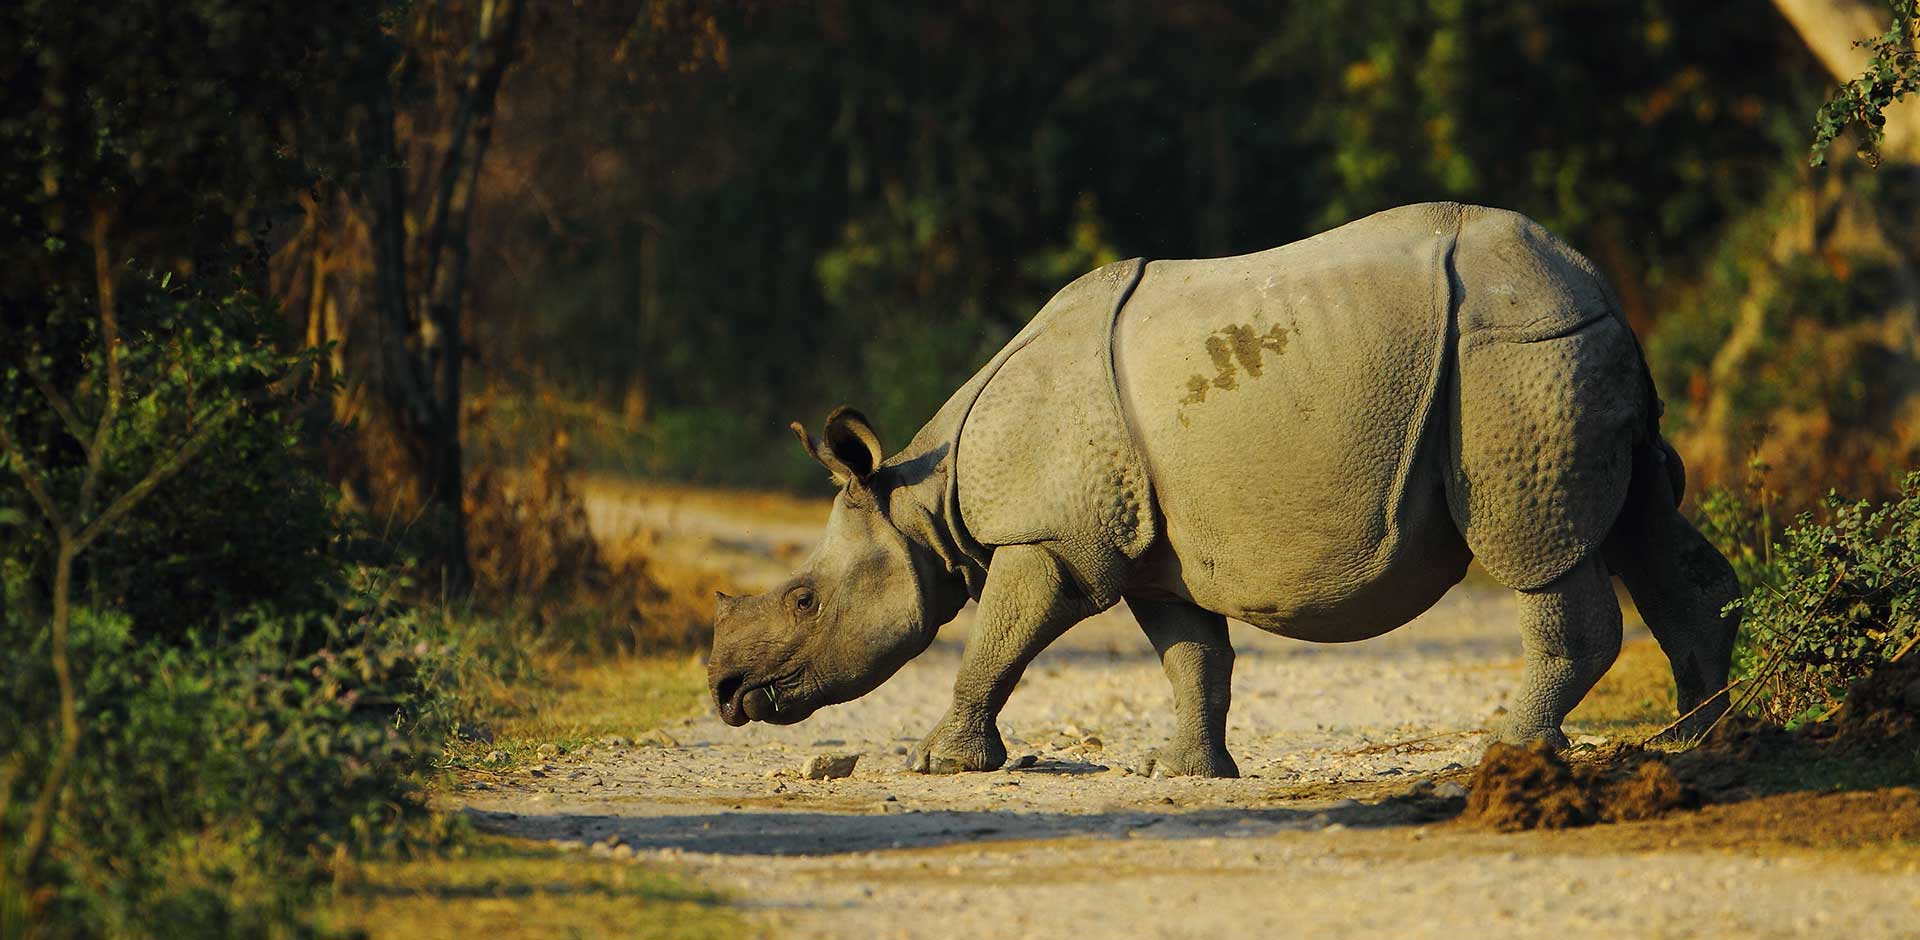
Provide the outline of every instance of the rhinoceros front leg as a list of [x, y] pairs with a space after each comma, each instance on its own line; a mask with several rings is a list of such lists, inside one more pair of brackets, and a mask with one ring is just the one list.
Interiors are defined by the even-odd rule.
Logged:
[[1091, 613], [1090, 606], [1055, 556], [1038, 545], [1014, 545], [997, 549], [991, 562], [975, 622], [968, 638], [949, 710], [923, 742], [911, 751], [908, 768], [917, 772], [950, 773], [999, 769], [1008, 756], [995, 722], [1026, 666], [1061, 633]]
[[1154, 602], [1129, 600], [1129, 606], [1160, 657], [1173, 690], [1176, 724], [1173, 740], [1148, 757], [1142, 772], [1154, 776], [1238, 777], [1237, 765], [1225, 747], [1225, 726], [1230, 705], [1232, 668], [1235, 657], [1224, 616], [1184, 602]]

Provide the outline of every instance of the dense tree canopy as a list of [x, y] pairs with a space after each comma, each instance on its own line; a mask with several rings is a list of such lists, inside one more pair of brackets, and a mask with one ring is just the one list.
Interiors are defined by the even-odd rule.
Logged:
[[[717, 480], [808, 479], [804, 464], [759, 460], [785, 422], [848, 400], [867, 408], [890, 436], [905, 436], [1057, 287], [1099, 262], [1127, 256], [1190, 257], [1263, 249], [1401, 202], [1444, 198], [1507, 206], [1533, 215], [1594, 257], [1616, 282], [1637, 328], [1655, 335], [1684, 320], [1658, 368], [1670, 400], [1710, 394], [1699, 385], [1733, 318], [1725, 298], [1696, 289], [1727, 256], [1730, 235], [1795, 192], [1851, 172], [1803, 170], [1811, 117], [1829, 82], [1801, 34], [1770, 8], [1660, 0], [1515, 4], [1476, 0], [1264, 4], [1209, 2], [1012, 6], [997, 4], [655, 5], [681, 20], [613, 15], [590, 4], [548, 13], [531, 26], [525, 69], [505, 88], [498, 158], [480, 251], [485, 264], [472, 325], [488, 375], [530, 377], [627, 410], [649, 434], [649, 468]], [[670, 66], [635, 52], [668, 47]]]

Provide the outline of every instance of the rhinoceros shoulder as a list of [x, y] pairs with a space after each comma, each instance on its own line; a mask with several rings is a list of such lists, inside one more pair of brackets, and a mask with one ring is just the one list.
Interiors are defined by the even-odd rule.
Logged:
[[1115, 601], [1125, 565], [1147, 552], [1157, 532], [1148, 477], [1121, 409], [1113, 373], [1112, 330], [1115, 317], [1139, 279], [1144, 264], [1136, 259], [1099, 268], [1062, 289], [976, 380], [981, 382], [961, 425], [956, 442], [957, 497], [964, 527], [975, 540], [988, 546], [1047, 543], [1057, 550], [1099, 603]]

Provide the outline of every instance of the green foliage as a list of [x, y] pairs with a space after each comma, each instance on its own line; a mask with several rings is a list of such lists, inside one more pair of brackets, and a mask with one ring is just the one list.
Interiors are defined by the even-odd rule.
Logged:
[[1883, 35], [1855, 43], [1870, 52], [1863, 75], [1842, 83], [1816, 113], [1809, 161], [1813, 166], [1824, 165], [1828, 149], [1841, 134], [1851, 129], [1859, 134], [1858, 156], [1873, 167], [1880, 165], [1879, 144], [1884, 139], [1885, 109], [1897, 101], [1920, 90], [1920, 49], [1916, 49], [1916, 25], [1920, 23], [1920, 4], [1915, 0], [1887, 0], [1894, 19]]
[[[182, 644], [140, 638], [134, 621], [121, 612], [82, 610], [73, 625], [73, 655], [80, 664], [82, 746], [54, 831], [49, 859], [59, 891], [40, 914], [51, 937], [186, 936], [276, 937], [304, 935], [303, 912], [323, 893], [335, 855], [377, 853], [437, 842], [449, 833], [410, 796], [431, 773], [452, 715], [452, 665], [464, 661], [436, 626], [418, 615], [395, 610], [365, 591], [349, 595], [336, 609], [297, 616], [242, 613], [220, 631], [195, 635]], [[38, 625], [10, 615], [0, 626], [4, 640], [16, 652], [0, 674], [0, 739], [28, 783], [49, 757], [46, 637]]]
[[1309, 63], [1312, 87], [1339, 91], [1317, 96], [1310, 128], [1335, 168], [1317, 224], [1333, 224], [1398, 203], [1445, 196], [1523, 210], [1593, 254], [1613, 275], [1658, 278], [1710, 246], [1697, 235], [1764, 190], [1785, 136], [1799, 130], [1772, 106], [1808, 95], [1794, 71], [1806, 54], [1776, 20], [1733, 8], [1682, 2], [1650, 2], [1597, 8], [1579, 0], [1514, 5], [1482, 0], [1345, 1], [1300, 6], [1295, 28], [1275, 35], [1261, 62]]
[[807, 478], [801, 475], [818, 464], [806, 464], [783, 427], [723, 408], [695, 406], [659, 408], [638, 436], [637, 466], [644, 475], [697, 481], [710, 484], [740, 486], [771, 481], [794, 483]]
[[1775, 517], [1780, 497], [1766, 486], [1767, 465], [1754, 459], [1749, 464], [1748, 476], [1742, 491], [1737, 492], [1724, 487], [1714, 487], [1699, 499], [1694, 510], [1695, 522], [1702, 533], [1729, 561], [1743, 590], [1749, 592], [1774, 588], [1780, 583], [1782, 573], [1772, 554], [1777, 535]]
[[[272, 382], [296, 373], [311, 357], [279, 353], [273, 346], [276, 312], [239, 285], [206, 278], [177, 281], [149, 274], [129, 276], [119, 292], [119, 322], [124, 403], [107, 429], [98, 491], [106, 499], [128, 491], [225, 409], [237, 408], [188, 469], [163, 481], [133, 515], [120, 522], [81, 556], [76, 577], [92, 603], [127, 612], [143, 634], [182, 637], [188, 630], [264, 603], [301, 611], [325, 599], [334, 571], [323, 555], [335, 531], [329, 489], [307, 468], [296, 410], [270, 390]], [[56, 505], [79, 506], [98, 414], [105, 410], [108, 370], [99, 320], [88, 312], [62, 307], [33, 328], [17, 330], [0, 366], [0, 413], [25, 458], [41, 469]], [[32, 523], [10, 528], [8, 557], [35, 572], [25, 602], [31, 610], [46, 611], [53, 551], [52, 534], [24, 489], [11, 481], [0, 489], [0, 510]], [[67, 393], [81, 426], [68, 427], [39, 386], [44, 383]]]
[[[1883, 259], [1872, 257], [1794, 255], [1779, 261], [1767, 260], [1764, 239], [1777, 232], [1778, 214], [1760, 211], [1752, 224], [1737, 227], [1724, 251], [1710, 264], [1706, 286], [1675, 306], [1648, 344], [1660, 386], [1676, 395], [1688, 387], [1694, 373], [1704, 372], [1743, 316], [1749, 319], [1748, 360], [1739, 374], [1723, 377], [1733, 425], [1747, 428], [1782, 410], [1819, 414], [1837, 425], [1856, 426], [1876, 420], [1887, 403], [1888, 390], [1877, 386], [1880, 363], [1864, 355], [1847, 341], [1846, 329], [1882, 314], [1900, 296], [1895, 269]], [[1674, 414], [1674, 427], [1686, 427], [1688, 414]]]
[[[280, 315], [262, 297], [267, 278], [263, 236], [305, 186], [342, 164], [341, 120], [366, 83], [386, 80], [368, 65], [384, 40], [376, 8], [337, 1], [308, 5], [293, 19], [269, 5], [222, 0], [133, 0], [105, 19], [65, 3], [25, 0], [0, 6], [0, 254], [11, 259], [0, 281], [0, 418], [26, 458], [44, 469], [56, 503], [76, 508], [96, 422], [109, 397], [102, 315], [116, 318], [125, 389], [102, 456], [98, 505], [130, 488], [225, 408], [238, 410], [187, 472], [175, 475], [145, 500], [141, 513], [82, 554], [77, 579], [92, 606], [123, 609], [143, 635], [174, 635], [270, 600], [295, 611], [324, 599], [330, 586], [317, 552], [332, 533], [326, 487], [302, 469], [297, 412], [273, 400], [268, 384], [289, 376], [305, 358], [276, 352]], [[22, 602], [44, 613], [50, 584], [50, 539], [37, 511], [9, 472], [0, 486], [0, 529], [9, 562], [31, 569]], [[77, 421], [57, 413], [60, 398]]]
[[1736, 676], [1747, 684], [1734, 701], [1770, 720], [1788, 725], [1825, 718], [1842, 702], [1850, 686], [1889, 660], [1908, 654], [1920, 636], [1920, 471], [1905, 476], [1898, 497], [1881, 504], [1827, 497], [1820, 514], [1804, 513], [1767, 548], [1765, 513], [1723, 493], [1706, 501], [1704, 530], [1727, 551], [1749, 592], [1737, 604], [1743, 612], [1742, 647], [1737, 656]]
[[[719, 467], [750, 482], [792, 484], [791, 464], [767, 457], [790, 419], [812, 420], [842, 402], [866, 409], [891, 441], [903, 440], [1060, 286], [1106, 260], [1221, 255], [1270, 247], [1402, 202], [1452, 198], [1525, 210], [1597, 258], [1640, 326], [1656, 302], [1642, 287], [1690, 277], [1720, 248], [1719, 232], [1791, 174], [1818, 91], [1818, 66], [1780, 18], [1731, 5], [1659, 0], [1598, 8], [1589, 0], [1518, 4], [1478, 0], [1362, 0], [1267, 5], [1239, 1], [1208, 4], [962, 5], [923, 3], [713, 7], [727, 53], [703, 69], [652, 71], [625, 57], [631, 14], [590, 4], [530, 22], [530, 55], [507, 90], [493, 160], [524, 172], [539, 200], [503, 199], [476, 247], [476, 343], [498, 375], [517, 369], [608, 407], [644, 400], [641, 422], [658, 422], [662, 472], [709, 480]], [[1705, 339], [1675, 348], [1697, 366], [1715, 347]], [[711, 453], [682, 432], [697, 424], [715, 428]]]
[[[106, 16], [68, 4], [28, 0], [0, 6], [0, 257], [0, 420], [9, 444], [0, 484], [0, 637], [11, 652], [0, 672], [0, 936], [300, 936], [335, 855], [383, 851], [438, 835], [414, 794], [436, 758], [453, 703], [454, 665], [465, 661], [423, 616], [395, 608], [342, 561], [345, 532], [303, 442], [313, 430], [287, 388], [309, 373], [313, 354], [283, 351], [279, 313], [266, 299], [268, 235], [306, 187], [347, 167], [348, 128], [369, 84], [387, 82], [380, 8], [353, 3], [307, 4], [295, 18], [276, 6], [223, 0], [132, 0]], [[59, 593], [56, 528], [23, 482], [32, 476], [71, 533], [101, 519], [100, 538], [81, 546], [71, 592]], [[43, 784], [57, 780], [43, 854], [20, 849]], [[71, 672], [78, 734], [65, 734], [57, 677]], [[65, 643], [53, 627], [61, 596], [74, 605]], [[71, 773], [58, 775], [68, 741], [76, 747]], [[138, 504], [114, 502], [158, 479]]]

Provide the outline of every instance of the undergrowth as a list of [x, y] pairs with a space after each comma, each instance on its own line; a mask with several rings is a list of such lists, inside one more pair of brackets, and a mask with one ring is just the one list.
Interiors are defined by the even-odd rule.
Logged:
[[1894, 497], [1883, 502], [1845, 499], [1831, 492], [1815, 511], [1803, 512], [1775, 536], [1773, 512], [1778, 500], [1764, 487], [1764, 466], [1757, 466], [1743, 494], [1720, 489], [1703, 498], [1699, 511], [1702, 530], [1731, 561], [1747, 593], [1732, 605], [1744, 619], [1735, 658], [1735, 704], [1738, 710], [1787, 727], [1827, 718], [1835, 712], [1852, 686], [1883, 665], [1907, 657], [1920, 640], [1920, 471], [1907, 473]]

